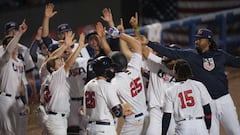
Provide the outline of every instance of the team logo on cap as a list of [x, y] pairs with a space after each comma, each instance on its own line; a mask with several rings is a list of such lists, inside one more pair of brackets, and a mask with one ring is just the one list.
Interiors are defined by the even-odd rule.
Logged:
[[203, 65], [204, 69], [208, 70], [206, 71], [211, 71], [215, 68], [215, 64], [213, 58], [207, 58], [203, 59]]
[[66, 26], [64, 25], [60, 27], [62, 28], [60, 29], [66, 29]]

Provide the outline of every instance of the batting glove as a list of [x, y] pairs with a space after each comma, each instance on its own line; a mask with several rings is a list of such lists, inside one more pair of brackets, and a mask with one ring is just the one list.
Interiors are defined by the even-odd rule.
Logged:
[[114, 39], [119, 38], [121, 34], [121, 33], [118, 29], [114, 27], [110, 27], [108, 31], [108, 34]]

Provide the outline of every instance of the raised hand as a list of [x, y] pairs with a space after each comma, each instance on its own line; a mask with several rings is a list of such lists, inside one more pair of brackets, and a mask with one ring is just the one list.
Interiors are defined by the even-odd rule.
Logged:
[[104, 20], [104, 21], [108, 23], [109, 27], [114, 27], [114, 24], [112, 16], [111, 9], [109, 8], [104, 8], [102, 11], [103, 16], [100, 17]]
[[24, 33], [26, 32], [28, 27], [25, 22], [25, 18], [20, 26], [19, 24], [19, 32]]
[[52, 17], [58, 12], [56, 11], [54, 11], [54, 4], [52, 3], [48, 3], [45, 7], [45, 17], [51, 18]]
[[98, 34], [100, 38], [105, 38], [106, 32], [105, 33], [105, 28], [103, 26], [101, 22], [99, 22], [96, 24], [96, 28], [97, 34]]
[[129, 22], [134, 29], [137, 29], [138, 27], [138, 13], [136, 11], [135, 16], [136, 17], [132, 16]]
[[82, 32], [79, 36], [79, 42], [78, 40], [79, 44], [79, 47], [84, 48], [85, 46], [85, 42], [84, 44], [85, 38], [85, 34], [83, 33]]
[[114, 27], [110, 27], [108, 31], [108, 34], [114, 39], [119, 38], [121, 34], [121, 33], [118, 29]]
[[40, 26], [37, 31], [37, 33], [35, 37], [36, 40], [41, 40], [42, 36], [43, 28], [44, 27]]
[[120, 18], [120, 23], [117, 27], [117, 28], [120, 32], [124, 33], [124, 29], [125, 31], [124, 27], [123, 20], [124, 19]]
[[72, 31], [67, 31], [69, 32], [65, 32], [65, 43], [68, 47], [69, 46], [73, 45], [76, 41], [75, 39], [74, 41], [74, 37], [75, 35], [76, 34], [72, 33]]

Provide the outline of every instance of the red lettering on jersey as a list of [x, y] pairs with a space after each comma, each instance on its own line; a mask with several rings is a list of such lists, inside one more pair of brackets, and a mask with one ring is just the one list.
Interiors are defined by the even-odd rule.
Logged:
[[137, 78], [133, 80], [130, 84], [131, 89], [131, 93], [132, 97], [138, 96], [136, 95], [142, 91], [142, 84], [140, 80], [140, 77], [137, 77]]
[[83, 67], [79, 67], [79, 68], [70, 69], [69, 72], [69, 77], [73, 76], [74, 77], [78, 75], [81, 75], [81, 73], [86, 73], [85, 69]]
[[44, 91], [44, 98], [47, 103], [50, 101], [51, 97], [51, 91], [50, 91], [48, 86], [45, 86]]
[[86, 108], [95, 108], [96, 107], [95, 96], [95, 92], [93, 91], [86, 91], [85, 93], [86, 101], [85, 99], [86, 104]]
[[180, 92], [178, 95], [178, 96], [180, 99], [181, 103], [181, 107], [182, 109], [186, 108], [186, 106], [190, 107], [195, 105], [195, 101], [193, 96], [189, 95], [192, 94], [192, 90], [187, 90], [183, 92]]
[[17, 72], [22, 73], [24, 72], [24, 67], [23, 66], [15, 65], [13, 62], [12, 64], [13, 70]]

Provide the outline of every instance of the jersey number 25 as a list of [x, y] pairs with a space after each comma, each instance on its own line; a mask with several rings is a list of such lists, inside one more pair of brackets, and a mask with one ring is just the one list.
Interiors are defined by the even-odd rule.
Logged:
[[140, 77], [137, 77], [137, 78], [133, 80], [130, 84], [131, 89], [131, 93], [132, 97], [138, 96], [136, 95], [142, 91], [142, 84], [140, 80]]
[[192, 90], [187, 90], [183, 92], [180, 92], [178, 95], [178, 96], [180, 99], [181, 103], [181, 107], [182, 109], [186, 108], [186, 106], [190, 107], [195, 105], [195, 101], [193, 96], [191, 96], [192, 92]]

